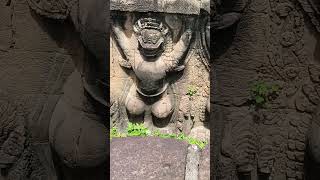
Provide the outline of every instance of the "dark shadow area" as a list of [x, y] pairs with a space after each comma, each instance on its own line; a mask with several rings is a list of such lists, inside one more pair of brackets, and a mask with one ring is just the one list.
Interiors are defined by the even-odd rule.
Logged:
[[241, 180], [252, 180], [250, 174], [251, 173], [238, 173], [238, 179]]
[[[210, 79], [210, 104], [209, 127], [211, 132], [210, 137], [210, 165], [211, 169], [210, 174], [211, 179], [219, 180], [220, 176], [219, 172], [221, 167], [219, 167], [219, 160], [221, 152], [221, 146], [222, 140], [223, 128], [224, 119], [226, 118], [224, 113], [221, 108], [215, 105], [214, 101], [215, 97], [214, 98], [215, 93], [213, 91], [213, 86], [219, 86], [217, 79], [220, 77], [217, 77], [215, 63], [220, 63], [216, 61], [221, 56], [229, 49], [233, 42], [237, 29], [237, 24], [234, 25], [225, 29], [219, 30], [211, 29], [210, 34], [210, 58], [211, 62]], [[245, 175], [241, 178], [244, 180], [249, 180]], [[212, 22], [215, 19], [211, 19]]]
[[314, 58], [316, 62], [320, 63], [320, 34], [318, 33], [315, 35], [317, 40], [315, 51], [314, 54]]
[[318, 180], [320, 177], [320, 165], [314, 162], [309, 150], [308, 149], [310, 148], [308, 144], [307, 146], [305, 156], [305, 179], [308, 180]]
[[[210, 56], [213, 60], [217, 59], [226, 52], [234, 40], [236, 33], [237, 29], [237, 25], [236, 24], [232, 26], [222, 30], [215, 31], [214, 33], [213, 29], [211, 35], [210, 48]], [[214, 66], [213, 67], [214, 69]]]
[[259, 179], [260, 180], [269, 180], [270, 176], [269, 174], [259, 173], [258, 177]]

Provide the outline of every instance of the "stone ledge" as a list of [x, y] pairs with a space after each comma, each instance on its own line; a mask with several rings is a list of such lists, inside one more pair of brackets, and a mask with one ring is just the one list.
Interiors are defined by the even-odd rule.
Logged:
[[185, 142], [172, 139], [167, 139], [152, 137], [130, 137], [126, 138], [114, 138], [111, 142], [111, 160], [110, 164], [111, 180], [138, 180], [145, 179], [166, 180], [170, 179], [175, 180], [183, 180], [185, 175], [185, 169], [187, 150], [188, 144]]
[[[204, 158], [199, 155], [203, 155], [199, 150], [188, 154], [188, 149], [195, 146], [189, 146], [186, 142], [174, 139], [167, 139], [156, 137], [128, 137], [126, 138], [113, 138], [111, 142], [111, 150], [110, 155], [111, 159], [110, 166], [111, 180], [139, 180], [143, 179], [150, 180], [181, 180], [188, 179], [186, 172], [186, 165], [193, 162], [186, 162], [190, 159], [195, 159], [189, 156], [194, 156], [201, 161]], [[195, 166], [207, 168], [201, 170], [199, 175], [206, 175], [210, 174], [208, 165], [202, 166], [204, 165], [199, 164]], [[209, 151], [208, 150], [203, 154], [208, 155]], [[199, 171], [197, 167], [195, 171]], [[194, 179], [198, 179], [196, 176]], [[206, 179], [205, 177], [200, 179]]]
[[211, 176], [210, 169], [210, 145], [207, 145], [202, 151], [200, 155], [199, 166], [199, 173], [198, 171], [199, 176], [199, 180], [210, 180], [210, 174]]

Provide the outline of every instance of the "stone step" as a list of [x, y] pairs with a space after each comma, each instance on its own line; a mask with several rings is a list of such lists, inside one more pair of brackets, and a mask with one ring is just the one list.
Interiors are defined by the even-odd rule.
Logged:
[[[194, 145], [189, 145], [185, 142], [180, 140], [155, 137], [128, 137], [124, 138], [114, 138], [111, 140], [110, 165], [111, 180], [179, 180], [210, 180], [209, 152], [210, 152], [209, 148], [206, 148], [202, 151]], [[204, 164], [199, 164], [200, 162]]]

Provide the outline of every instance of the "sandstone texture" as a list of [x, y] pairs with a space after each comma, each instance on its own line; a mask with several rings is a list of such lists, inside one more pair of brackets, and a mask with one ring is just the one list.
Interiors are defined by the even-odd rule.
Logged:
[[[173, 139], [167, 139], [155, 137], [129, 137], [125, 138], [115, 138], [111, 140], [111, 146], [110, 155], [111, 159], [110, 163], [111, 171], [110, 175], [112, 180], [138, 180], [142, 179], [151, 180], [178, 180], [191, 179], [195, 180], [200, 179], [204, 180], [209, 178], [210, 171], [208, 161], [209, 154], [208, 147], [203, 153], [195, 146], [188, 145], [186, 142]], [[192, 152], [187, 149], [198, 149]], [[188, 165], [196, 168], [188, 169]], [[194, 174], [199, 174], [200, 171], [200, 176], [194, 176]], [[193, 174], [189, 174], [188, 170], [193, 172]], [[201, 153], [201, 165], [199, 159]], [[203, 168], [199, 171], [198, 167]]]
[[214, 170], [215, 169], [211, 168], [210, 167], [210, 147], [208, 144], [202, 151], [200, 155], [199, 166], [199, 177], [198, 175], [199, 180], [209, 180], [214, 176], [210, 176], [214, 174], [214, 172], [210, 172]]
[[187, 144], [182, 141], [178, 141], [171, 139], [149, 138], [122, 138], [118, 139], [116, 138], [111, 140], [111, 150], [110, 154], [111, 160], [111, 180], [124, 180], [155, 179], [164, 180], [168, 179], [179, 180], [183, 180], [185, 175], [185, 169], [187, 150]]
[[[239, 12], [235, 4], [246, 4], [240, 20], [236, 25], [226, 31], [216, 31], [212, 38], [216, 40], [213, 47], [214, 59], [212, 74], [213, 79], [211, 89], [212, 110], [214, 119], [210, 123], [214, 137], [214, 149], [211, 155], [215, 169], [214, 173], [219, 180], [230, 179], [288, 179], [297, 180], [304, 179], [307, 173], [304, 168], [310, 163], [305, 157], [310, 150], [308, 143], [315, 144], [310, 147], [317, 148], [319, 141], [315, 132], [319, 132], [318, 126], [312, 125], [317, 122], [319, 99], [319, 81], [317, 77], [319, 73], [318, 69], [319, 63], [319, 4], [312, 0], [285, 1], [264, 0], [250, 1], [224, 2], [220, 4], [232, 12]], [[251, 100], [257, 98], [253, 94], [252, 84], [262, 81], [266, 84], [276, 84], [280, 87], [275, 98], [267, 103], [267, 107], [255, 108]], [[314, 134], [310, 137], [309, 133], [312, 128]], [[313, 153], [316, 158], [319, 153]], [[320, 178], [319, 174], [313, 177]]]
[[99, 67], [107, 67], [100, 64], [106, 64], [103, 58], [106, 54], [107, 46], [105, 35], [107, 26], [97, 26], [97, 22], [101, 24], [105, 23], [106, 5], [98, 5], [97, 1], [71, 1], [67, 4], [63, 1], [49, 1], [17, 0], [17, 1], [0, 2], [0, 102], [0, 166], [1, 172], [0, 179], [48, 179], [52, 180], [63, 179], [79, 179], [79, 169], [86, 170], [88, 175], [83, 175], [80, 179], [92, 179], [96, 178], [105, 179], [106, 175], [105, 166], [107, 159], [107, 131], [105, 117], [105, 108], [101, 111], [103, 105], [96, 103], [96, 99], [86, 93], [83, 77], [90, 78], [100, 76], [101, 81], [106, 80], [105, 69], [101, 70], [94, 69], [89, 72], [87, 64], [99, 64]]

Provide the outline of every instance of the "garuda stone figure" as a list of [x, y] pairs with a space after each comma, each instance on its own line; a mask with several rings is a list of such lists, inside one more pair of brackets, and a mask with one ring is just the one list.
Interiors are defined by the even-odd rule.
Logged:
[[110, 79], [112, 112], [111, 117], [113, 126], [117, 126], [121, 129], [125, 128], [128, 121], [137, 122], [143, 122], [150, 128], [170, 132], [182, 132], [189, 134], [198, 135], [205, 139], [209, 137], [206, 108], [209, 101], [209, 88], [210, 84], [208, 43], [209, 35], [209, 18], [210, 8], [209, 1], [152, 1], [148, 0], [126, 1], [120, 1], [112, 0], [111, 5], [111, 25], [112, 29], [110, 45]]

